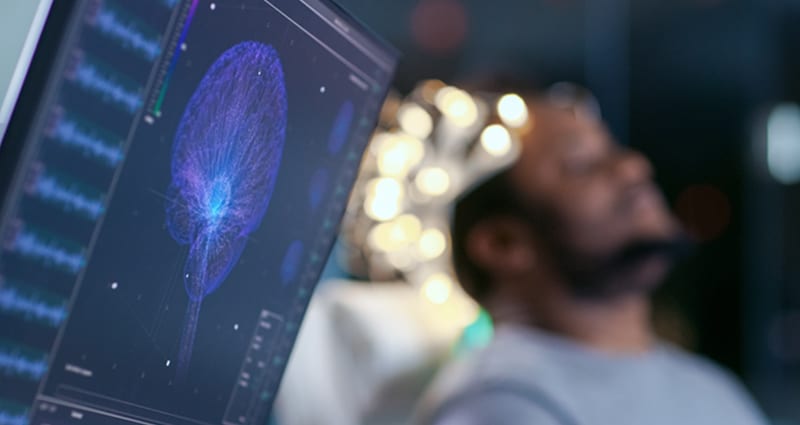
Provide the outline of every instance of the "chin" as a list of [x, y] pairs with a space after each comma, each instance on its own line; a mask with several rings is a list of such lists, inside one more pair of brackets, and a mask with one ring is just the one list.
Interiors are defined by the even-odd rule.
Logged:
[[670, 270], [673, 264], [672, 259], [665, 256], [656, 256], [646, 259], [642, 259], [638, 264], [631, 266], [630, 270], [623, 272], [624, 278], [627, 282], [625, 285], [630, 287], [634, 292], [644, 292], [649, 293], [659, 287], [666, 277]]
[[602, 280], [593, 282], [593, 284], [576, 288], [575, 295], [583, 299], [599, 301], [607, 301], [630, 297], [646, 297], [659, 287], [671, 268], [671, 261], [665, 258], [654, 258], [640, 261], [616, 272]]
[[573, 285], [574, 293], [578, 297], [586, 299], [605, 300], [631, 296], [647, 296], [659, 286], [671, 269], [676, 257], [670, 253], [670, 250], [661, 248], [660, 241], [653, 241], [654, 245], [646, 244], [639, 245], [643, 248], [636, 248], [630, 251], [630, 254], [622, 256], [615, 262], [608, 265], [611, 266], [598, 271], [593, 277], [575, 281], [578, 285]]

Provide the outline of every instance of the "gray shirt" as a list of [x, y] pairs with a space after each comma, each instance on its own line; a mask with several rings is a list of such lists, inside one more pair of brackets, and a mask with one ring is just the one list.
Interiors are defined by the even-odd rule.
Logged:
[[500, 326], [489, 346], [447, 367], [436, 379], [420, 408], [417, 423], [427, 425], [695, 425], [762, 425], [768, 423], [745, 390], [732, 375], [709, 362], [667, 344], [660, 344], [647, 353], [636, 355], [616, 356], [592, 350], [567, 339], [526, 327]]

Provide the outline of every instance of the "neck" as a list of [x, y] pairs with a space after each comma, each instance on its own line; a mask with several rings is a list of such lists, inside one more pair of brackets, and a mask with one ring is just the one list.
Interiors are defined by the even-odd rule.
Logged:
[[531, 304], [517, 302], [497, 302], [489, 307], [496, 322], [536, 327], [560, 335], [597, 350], [617, 354], [626, 354], [646, 352], [652, 347], [654, 339], [650, 319], [650, 303], [648, 298], [643, 294], [621, 296], [614, 299], [592, 300], [578, 299], [562, 290], [554, 288], [546, 293], [537, 290], [537, 296], [532, 297]]

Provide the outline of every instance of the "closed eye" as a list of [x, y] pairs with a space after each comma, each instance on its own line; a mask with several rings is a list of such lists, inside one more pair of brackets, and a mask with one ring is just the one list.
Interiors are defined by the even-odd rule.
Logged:
[[562, 164], [562, 169], [565, 174], [575, 176], [583, 176], [591, 174], [599, 170], [603, 165], [603, 158], [581, 154], [565, 158]]

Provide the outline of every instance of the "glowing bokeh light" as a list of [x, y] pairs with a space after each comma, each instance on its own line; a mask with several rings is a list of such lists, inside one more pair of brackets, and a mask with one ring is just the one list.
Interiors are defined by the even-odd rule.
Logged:
[[364, 207], [366, 214], [375, 221], [387, 221], [397, 216], [402, 211], [402, 202], [404, 198], [404, 190], [402, 185], [398, 180], [391, 178], [377, 178], [370, 181], [367, 185]]
[[449, 86], [441, 89], [435, 96], [435, 103], [437, 107], [447, 118], [460, 127], [470, 127], [477, 121], [478, 115], [478, 111], [476, 103], [469, 93], [454, 87]]
[[394, 221], [395, 227], [394, 233], [396, 234], [399, 239], [408, 244], [416, 242], [421, 237], [422, 229], [422, 225], [419, 218], [411, 214], [406, 214], [399, 217]]
[[365, 204], [365, 211], [369, 217], [377, 221], [383, 221], [388, 220], [398, 215], [401, 209], [398, 203], [389, 201], [389, 202], [383, 200], [379, 198], [370, 198]]
[[504, 126], [497, 124], [493, 124], [484, 129], [480, 136], [481, 145], [489, 154], [495, 157], [501, 157], [510, 152], [512, 145], [512, 141], [510, 133]]
[[422, 140], [427, 139], [430, 135], [433, 129], [433, 120], [429, 113], [422, 107], [414, 103], [405, 103], [399, 109], [397, 115], [400, 128], [407, 133]]
[[443, 254], [447, 247], [447, 238], [441, 230], [434, 228], [430, 228], [423, 231], [419, 239], [418, 246], [419, 251], [422, 257], [427, 260], [431, 260], [437, 258]]
[[767, 131], [767, 163], [770, 174], [779, 182], [787, 185], [800, 182], [800, 107], [795, 104], [781, 104], [774, 109], [768, 118]]
[[422, 292], [426, 299], [430, 301], [431, 303], [439, 305], [446, 303], [452, 294], [453, 286], [453, 281], [446, 273], [435, 273], [426, 279], [422, 287]]
[[421, 161], [425, 154], [425, 150], [423, 142], [413, 137], [395, 134], [387, 136], [382, 140], [380, 145], [377, 149], [377, 164], [379, 172], [385, 176], [404, 177], [414, 167]]
[[518, 94], [506, 94], [499, 99], [497, 106], [497, 112], [503, 122], [510, 127], [518, 128], [524, 126], [528, 120], [528, 110], [524, 100]]
[[415, 181], [417, 188], [424, 194], [431, 196], [440, 196], [448, 192], [451, 185], [450, 176], [445, 170], [439, 167], [429, 167], [421, 170], [417, 175]]
[[368, 242], [373, 249], [385, 252], [391, 252], [400, 250], [409, 245], [417, 242], [422, 232], [422, 226], [420, 221], [416, 216], [409, 214], [405, 214], [389, 222], [381, 223], [372, 228], [368, 235]]
[[392, 227], [390, 223], [380, 223], [370, 230], [367, 236], [367, 242], [372, 249], [379, 251], [388, 252], [396, 249], [392, 235]]
[[402, 185], [398, 180], [391, 178], [374, 178], [367, 185], [367, 190], [368, 196], [387, 198], [400, 198], [403, 194], [403, 189]]

